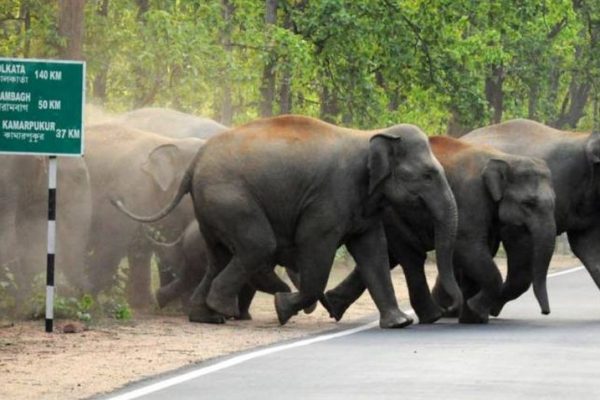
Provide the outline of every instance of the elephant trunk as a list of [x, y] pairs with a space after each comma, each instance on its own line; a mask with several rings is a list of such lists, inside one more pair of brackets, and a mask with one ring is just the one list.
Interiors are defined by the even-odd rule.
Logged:
[[426, 205], [432, 214], [434, 222], [434, 243], [438, 268], [439, 280], [444, 290], [449, 294], [452, 299], [452, 303], [446, 311], [451, 312], [455, 312], [460, 311], [463, 301], [462, 292], [459, 287], [454, 273], [453, 260], [454, 251], [458, 222], [458, 215], [456, 202], [446, 178], [442, 175], [442, 190], [437, 190], [423, 198]]
[[554, 218], [548, 218], [537, 221], [529, 227], [532, 234], [533, 244], [532, 261], [533, 285], [534, 293], [541, 309], [542, 314], [550, 314], [550, 309], [546, 284], [547, 273], [554, 249], [555, 245], [556, 229]]

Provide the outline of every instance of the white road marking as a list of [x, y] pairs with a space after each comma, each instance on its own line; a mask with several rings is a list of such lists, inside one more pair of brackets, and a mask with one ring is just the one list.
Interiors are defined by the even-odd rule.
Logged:
[[[370, 329], [378, 325], [379, 321], [373, 321], [363, 325], [353, 328], [334, 333], [325, 334], [281, 345], [274, 346], [237, 356], [206, 367], [202, 367], [191, 371], [129, 392], [109, 398], [108, 400], [127, 400], [134, 399], [169, 387], [186, 381], [231, 367], [253, 359], [294, 348], [310, 345], [316, 343], [350, 335], [366, 330]], [[414, 314], [412, 311], [407, 314]]]
[[582, 264], [581, 266], [576, 267], [566, 270], [553, 273], [547, 275], [549, 276], [546, 277], [550, 278], [567, 274], [574, 272], [576, 272], [585, 268]]
[[[108, 400], [128, 400], [135, 399], [190, 380], [215, 372], [261, 357], [294, 348], [305, 346], [346, 336], [370, 329], [378, 325], [378, 321], [373, 321], [363, 325], [353, 328], [334, 333], [315, 336], [307, 339], [303, 339], [290, 343], [275, 346], [239, 355], [214, 364], [209, 366], [199, 368], [175, 377], [169, 378], [147, 386], [127, 392], [123, 394], [108, 398]], [[567, 270], [553, 273], [548, 275], [549, 278], [567, 274], [578, 271], [585, 267], [582, 266]], [[414, 315], [414, 311], [409, 309], [408, 314]]]

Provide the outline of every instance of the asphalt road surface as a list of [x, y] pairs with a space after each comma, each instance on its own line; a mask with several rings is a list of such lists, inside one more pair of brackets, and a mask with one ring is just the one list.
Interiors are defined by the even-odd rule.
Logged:
[[268, 400], [291, 399], [448, 399], [473, 400], [562, 399], [600, 399], [600, 293], [585, 270], [579, 269], [549, 278], [548, 286], [552, 310], [550, 315], [542, 316], [530, 291], [505, 307], [500, 318], [494, 319], [487, 325], [460, 325], [447, 319], [426, 327], [417, 325], [401, 330], [381, 330], [373, 325], [263, 349], [230, 357], [131, 386], [109, 397], [113, 399], [263, 399]]

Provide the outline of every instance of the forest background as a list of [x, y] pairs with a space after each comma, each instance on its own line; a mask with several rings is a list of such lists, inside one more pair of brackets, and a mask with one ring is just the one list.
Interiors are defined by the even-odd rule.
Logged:
[[148, 106], [164, 106], [215, 119], [227, 125], [235, 125], [260, 117], [289, 113], [315, 116], [333, 123], [362, 128], [381, 127], [401, 122], [415, 123], [430, 133], [448, 133], [457, 136], [474, 128], [516, 117], [531, 118], [561, 129], [600, 130], [600, 0], [352, 0], [25, 0], [1, 0], [0, 5], [0, 57], [81, 59], [87, 62], [87, 101], [117, 112]]

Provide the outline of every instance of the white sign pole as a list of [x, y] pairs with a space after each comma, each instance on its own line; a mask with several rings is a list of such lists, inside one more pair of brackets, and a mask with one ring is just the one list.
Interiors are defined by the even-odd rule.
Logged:
[[55, 263], [56, 241], [56, 198], [57, 176], [57, 156], [49, 156], [48, 184], [48, 222], [47, 245], [47, 270], [46, 303], [45, 326], [45, 331], [49, 333], [53, 332], [53, 314], [54, 292], [54, 275]]

